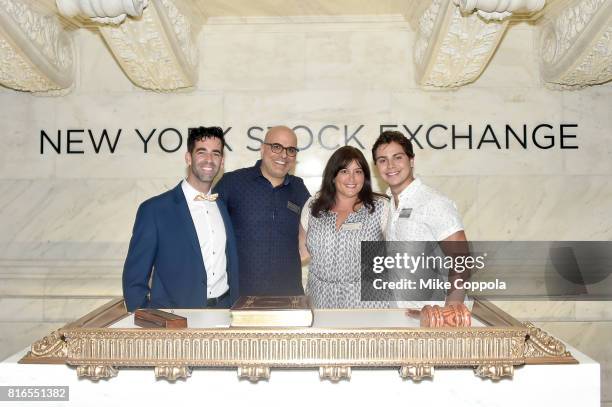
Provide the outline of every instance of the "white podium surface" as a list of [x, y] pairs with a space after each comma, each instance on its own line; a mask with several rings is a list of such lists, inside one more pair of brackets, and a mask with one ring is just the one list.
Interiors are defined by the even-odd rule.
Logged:
[[[323, 310], [314, 310], [313, 328], [412, 328], [418, 328], [420, 323], [419, 319], [407, 316], [404, 309], [369, 309], [365, 310], [355, 309], [335, 309]], [[208, 310], [204, 313], [199, 310], [186, 309], [176, 310], [165, 309], [164, 311], [178, 314], [187, 318], [189, 328], [200, 329], [205, 328], [229, 328], [231, 319], [228, 309]], [[134, 316], [130, 315], [110, 325], [110, 328], [127, 328], [142, 329], [134, 324]], [[472, 322], [472, 327], [485, 327], [480, 321], [474, 318]]]
[[[600, 364], [568, 345], [568, 348], [579, 364], [531, 365], [516, 367], [513, 378], [505, 378], [496, 382], [475, 376], [472, 368], [436, 368], [433, 379], [416, 382], [401, 378], [396, 369], [365, 369], [353, 368], [351, 380], [334, 383], [320, 379], [317, 369], [286, 370], [273, 368], [269, 380], [256, 383], [238, 379], [236, 369], [194, 368], [190, 378], [172, 383], [155, 377], [152, 369], [121, 368], [115, 378], [96, 382], [78, 378], [74, 367], [64, 365], [18, 364], [18, 360], [26, 353], [26, 349], [0, 363], [0, 386], [69, 386], [69, 401], [57, 402], [15, 402], [6, 405], [85, 406], [133, 405], [144, 406], [171, 405], [234, 406], [240, 403], [250, 406], [274, 406], [282, 403], [289, 406], [343, 405], [354, 406], [414, 405], [483, 406], [600, 406]], [[340, 319], [349, 327], [354, 326], [351, 311], [337, 311], [315, 319], [315, 327], [338, 326]], [[390, 326], [419, 324], [398, 313], [388, 313], [385, 320], [379, 314], [371, 321], [364, 321], [360, 313], [360, 324]], [[210, 326], [221, 327], [228, 323], [227, 314], [221, 311], [213, 318], [200, 322], [181, 310], [180, 314], [187, 316], [191, 327]], [[112, 325], [117, 328], [132, 328], [133, 315]], [[482, 325], [476, 321], [474, 326]]]

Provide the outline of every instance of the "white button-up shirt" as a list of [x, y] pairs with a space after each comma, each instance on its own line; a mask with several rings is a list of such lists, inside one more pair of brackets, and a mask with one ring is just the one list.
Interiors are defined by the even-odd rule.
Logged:
[[216, 202], [206, 201], [194, 201], [195, 197], [200, 193], [185, 180], [181, 184], [196, 231], [207, 276], [207, 298], [215, 298], [223, 294], [229, 289], [227, 273], [227, 262], [225, 249], [226, 245], [226, 239], [225, 226]]
[[[397, 206], [392, 196], [386, 236], [386, 241], [442, 241], [456, 232], [464, 229], [454, 202], [435, 190], [423, 184], [419, 178], [415, 178], [399, 195]], [[390, 189], [386, 194], [391, 195]]]
[[[399, 195], [397, 206], [392, 196], [386, 236], [386, 241], [441, 241], [453, 234], [464, 229], [454, 202], [430, 187], [424, 185], [419, 178], [415, 178]], [[420, 308], [426, 305], [444, 305], [444, 301], [413, 301], [396, 301], [395, 306], [401, 308]], [[391, 195], [390, 188], [386, 194]], [[471, 302], [468, 306], [471, 310]]]

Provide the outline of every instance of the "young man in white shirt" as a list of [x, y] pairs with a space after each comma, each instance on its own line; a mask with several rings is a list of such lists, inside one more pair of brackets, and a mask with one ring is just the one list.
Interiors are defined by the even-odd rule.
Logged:
[[[395, 131], [385, 131], [378, 137], [372, 148], [373, 161], [381, 177], [389, 186], [387, 193], [392, 196], [386, 234], [386, 241], [412, 241], [439, 242], [442, 249], [447, 255], [453, 255], [459, 252], [463, 253], [467, 248], [467, 244], [450, 243], [445, 245], [445, 242], [467, 242], [466, 236], [454, 202], [427, 185], [414, 175], [414, 168], [415, 156], [411, 142], [402, 133]], [[447, 292], [446, 304], [463, 303], [464, 290], [452, 289]], [[462, 275], [452, 272], [449, 275], [449, 281], [453, 281], [458, 278], [466, 279], [466, 274]], [[401, 307], [407, 305], [400, 302]]]

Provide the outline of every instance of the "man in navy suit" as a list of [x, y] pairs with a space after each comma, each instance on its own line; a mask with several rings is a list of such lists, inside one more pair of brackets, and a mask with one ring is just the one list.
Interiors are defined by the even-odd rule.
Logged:
[[218, 127], [190, 128], [185, 159], [188, 169], [188, 176], [173, 189], [142, 203], [138, 209], [123, 273], [123, 290], [126, 306], [129, 312], [139, 308], [228, 308], [238, 297], [238, 260], [233, 228], [224, 202], [214, 194], [210, 193], [213, 180], [223, 165], [224, 159], [223, 155], [225, 143], [222, 129]]

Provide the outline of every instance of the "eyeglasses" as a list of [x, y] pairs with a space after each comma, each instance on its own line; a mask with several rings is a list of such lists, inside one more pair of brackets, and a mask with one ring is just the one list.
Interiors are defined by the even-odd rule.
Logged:
[[273, 153], [280, 154], [285, 150], [287, 154], [287, 156], [294, 157], [296, 156], [299, 150], [298, 148], [294, 147], [285, 147], [282, 145], [278, 143], [264, 143], [266, 142], [262, 143], [271, 147], [270, 148]]

